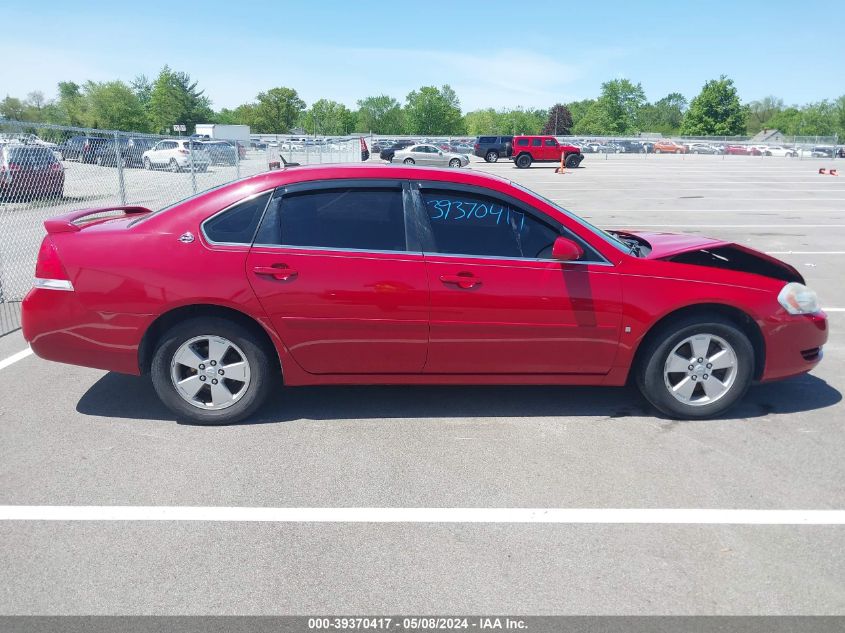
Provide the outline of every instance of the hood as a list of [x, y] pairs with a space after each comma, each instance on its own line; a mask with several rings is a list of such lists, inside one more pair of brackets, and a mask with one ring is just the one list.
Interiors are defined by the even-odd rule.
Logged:
[[622, 236], [630, 236], [646, 242], [651, 247], [651, 252], [647, 255], [647, 259], [661, 259], [685, 252], [722, 246], [729, 244], [728, 242], [696, 235], [668, 233], [664, 232], [624, 231], [614, 231]]
[[616, 231], [617, 234], [647, 243], [651, 250], [645, 255], [646, 259], [664, 261], [733, 271], [759, 275], [788, 282], [805, 283], [802, 275], [792, 266], [776, 258], [751, 248], [738, 244], [694, 235], [652, 232]]

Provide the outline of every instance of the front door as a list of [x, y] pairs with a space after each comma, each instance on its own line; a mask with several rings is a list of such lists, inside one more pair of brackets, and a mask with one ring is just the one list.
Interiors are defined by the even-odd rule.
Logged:
[[551, 247], [558, 234], [574, 237], [552, 219], [502, 199], [470, 190], [429, 188], [423, 183], [419, 194], [430, 221], [431, 235], [426, 246], [426, 264], [431, 292], [431, 315], [429, 353], [425, 373], [446, 374], [605, 374], [610, 370], [617, 351], [621, 314], [621, 283], [613, 267], [585, 244], [585, 256], [580, 262], [564, 263], [551, 259]]
[[306, 371], [315, 374], [373, 374], [421, 372], [425, 362], [428, 338], [428, 290], [423, 254], [409, 251], [406, 239], [402, 186], [397, 182], [368, 183], [335, 181], [329, 186], [318, 183], [301, 185], [277, 193], [268, 207], [247, 261], [247, 276], [264, 309], [295, 361]]

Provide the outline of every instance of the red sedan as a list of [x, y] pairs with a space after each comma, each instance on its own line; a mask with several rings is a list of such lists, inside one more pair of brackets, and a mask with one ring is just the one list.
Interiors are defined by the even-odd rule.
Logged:
[[537, 194], [505, 180], [478, 173], [399, 166], [331, 166], [299, 167], [258, 175], [216, 188], [157, 212], [124, 206], [105, 218], [102, 209], [83, 210], [48, 220], [33, 287], [23, 304], [23, 331], [36, 354], [47, 359], [137, 375], [149, 374], [161, 399], [178, 417], [208, 424], [230, 423], [251, 415], [279, 385], [356, 384], [504, 384], [623, 385], [631, 379], [655, 407], [671, 417], [700, 418], [718, 415], [740, 399], [753, 381], [767, 381], [805, 373], [819, 363], [828, 334], [826, 317], [799, 273], [788, 264], [740, 245], [702, 237], [661, 233], [601, 231]]

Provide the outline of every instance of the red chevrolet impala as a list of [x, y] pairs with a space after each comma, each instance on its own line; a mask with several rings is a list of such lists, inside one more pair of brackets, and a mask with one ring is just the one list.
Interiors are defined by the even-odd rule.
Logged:
[[23, 333], [39, 357], [136, 375], [149, 374], [161, 399], [178, 417], [208, 424], [230, 423], [251, 415], [279, 385], [356, 384], [511, 384], [622, 385], [631, 379], [658, 410], [675, 418], [715, 417], [741, 398], [752, 381], [769, 381], [807, 372], [819, 362], [828, 335], [826, 317], [799, 273], [784, 262], [737, 244], [689, 235], [599, 230], [542, 197], [504, 179], [472, 172], [398, 166], [332, 165], [269, 172], [218, 187], [156, 212], [140, 207], [86, 210], [51, 219], [38, 257], [35, 285], [23, 304]]

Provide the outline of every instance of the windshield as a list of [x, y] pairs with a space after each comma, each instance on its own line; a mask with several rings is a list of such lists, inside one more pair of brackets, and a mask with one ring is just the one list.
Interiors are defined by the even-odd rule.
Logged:
[[625, 253], [631, 253], [631, 246], [610, 233], [594, 226], [585, 220], [547, 198], [511, 180], [510, 184], [520, 190], [528, 194], [545, 202], [576, 222], [612, 246]]

